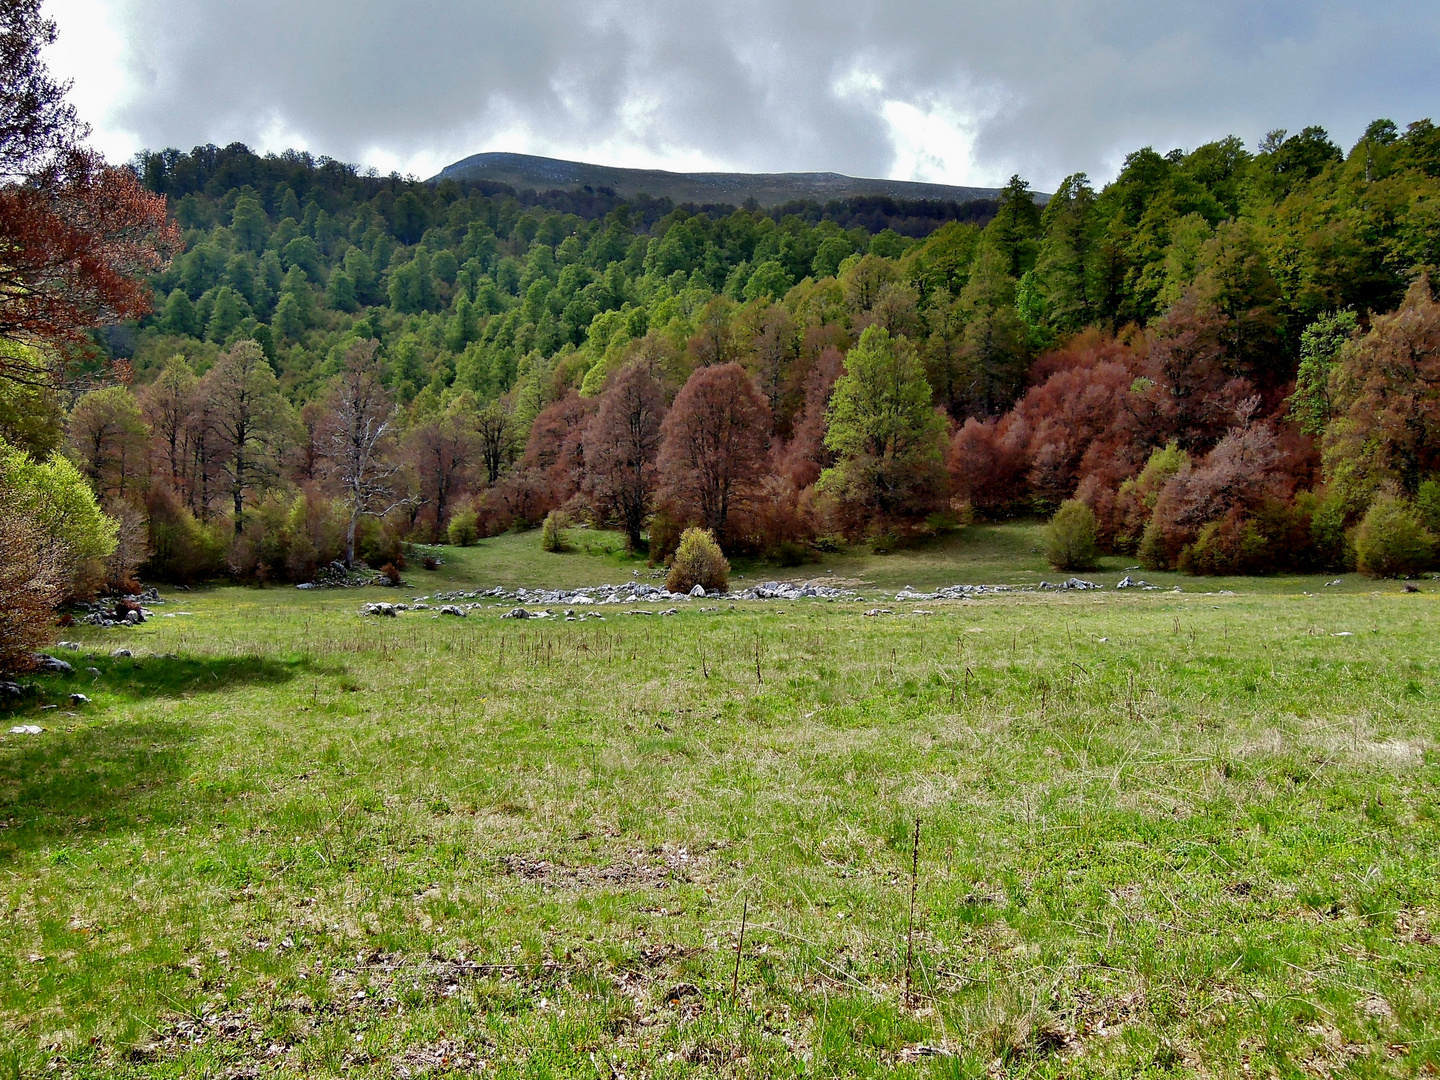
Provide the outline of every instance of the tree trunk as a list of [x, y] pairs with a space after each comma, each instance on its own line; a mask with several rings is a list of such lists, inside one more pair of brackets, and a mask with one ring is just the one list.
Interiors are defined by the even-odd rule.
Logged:
[[360, 515], [358, 509], [353, 509], [347, 526], [346, 539], [346, 566], [353, 569], [355, 561], [355, 540], [358, 522]]

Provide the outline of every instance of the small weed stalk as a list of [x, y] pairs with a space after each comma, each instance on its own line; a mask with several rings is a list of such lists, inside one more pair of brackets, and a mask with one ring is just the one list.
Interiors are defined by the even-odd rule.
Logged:
[[759, 636], [757, 635], [755, 646], [755, 672], [758, 685], [763, 685], [763, 678], [761, 670], [761, 649]]
[[733, 1007], [737, 999], [738, 991], [738, 980], [743, 948], [743, 943], [748, 914], [748, 897], [743, 899], [742, 910], [742, 918], [737, 943], [735, 962], [732, 977], [732, 984], [731, 1003]]
[[918, 888], [918, 862], [920, 842], [921, 818], [916, 816], [914, 826], [912, 858], [911, 886], [910, 890], [904, 994], [903, 1005], [911, 1008], [913, 997], [913, 940], [915, 911]]

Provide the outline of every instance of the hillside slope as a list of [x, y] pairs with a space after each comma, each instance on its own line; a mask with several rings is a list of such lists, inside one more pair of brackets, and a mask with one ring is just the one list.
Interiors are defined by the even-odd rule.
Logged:
[[497, 152], [477, 154], [445, 167], [434, 179], [500, 182], [521, 189], [610, 188], [624, 197], [643, 193], [658, 198], [668, 197], [678, 203], [718, 203], [739, 205], [753, 197], [763, 208], [798, 200], [824, 201], [872, 196], [912, 200], [932, 200], [958, 202], [997, 198], [999, 189], [930, 184], [891, 180], [855, 178], [832, 172], [752, 174], [719, 172], [678, 173], [656, 170], [618, 168], [519, 154]]

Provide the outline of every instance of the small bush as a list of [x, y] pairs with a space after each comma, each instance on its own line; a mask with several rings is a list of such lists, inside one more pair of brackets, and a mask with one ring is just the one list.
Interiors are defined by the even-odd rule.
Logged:
[[692, 527], [685, 530], [675, 554], [667, 580], [667, 587], [670, 591], [688, 593], [698, 584], [704, 587], [707, 593], [728, 591], [728, 576], [730, 567], [711, 531]]
[[1064, 571], [1086, 570], [1095, 567], [1098, 553], [1096, 538], [1096, 521], [1094, 513], [1088, 505], [1078, 500], [1065, 501], [1051, 520], [1045, 531], [1045, 547], [1047, 559], [1054, 569]]
[[477, 514], [473, 511], [467, 510], [456, 513], [452, 518], [448, 527], [448, 539], [451, 544], [457, 546], [472, 546], [479, 538], [480, 534]]
[[1382, 493], [1373, 501], [1354, 535], [1358, 569], [1372, 577], [1400, 577], [1418, 574], [1431, 563], [1435, 546], [1435, 538], [1423, 525], [1413, 507], [1396, 494]]
[[569, 525], [568, 519], [561, 511], [550, 511], [545, 518], [542, 529], [541, 542], [542, 550], [553, 553], [564, 553], [572, 550], [572, 546], [567, 539], [565, 532]]
[[402, 584], [401, 570], [392, 562], [388, 562], [380, 568], [379, 573], [381, 577], [388, 586], [397, 587]]
[[427, 571], [433, 572], [438, 570], [440, 565], [440, 561], [437, 557], [428, 555], [422, 558], [422, 567]]

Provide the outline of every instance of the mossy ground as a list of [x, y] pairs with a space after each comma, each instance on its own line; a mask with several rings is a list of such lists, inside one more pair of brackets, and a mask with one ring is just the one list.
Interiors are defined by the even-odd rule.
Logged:
[[[906, 605], [867, 619], [858, 603], [687, 604], [672, 618], [606, 613], [606, 622], [502, 622], [493, 607], [461, 620], [425, 612], [362, 620], [359, 604], [395, 592], [222, 589], [173, 594], [161, 617], [134, 631], [71, 630], [75, 676], [33, 678], [41, 696], [4, 717], [45, 732], [0, 738], [0, 1076], [856, 1076], [1415, 1075], [1440, 1069], [1438, 933], [1440, 594], [1350, 578], [1209, 582], [1143, 575], [1187, 592], [1043, 594]], [[1046, 577], [1032, 525], [969, 530], [935, 547], [790, 569], [738, 566], [750, 578], [831, 576], [883, 589]], [[569, 555], [543, 555], [535, 533], [452, 551], [438, 573], [410, 568], [406, 596], [465, 585], [577, 585], [647, 573], [601, 533]], [[915, 818], [921, 834], [914, 929], [908, 934]], [[748, 923], [732, 998], [742, 909]], [[1088, 576], [1112, 583], [1124, 561]]]

